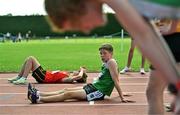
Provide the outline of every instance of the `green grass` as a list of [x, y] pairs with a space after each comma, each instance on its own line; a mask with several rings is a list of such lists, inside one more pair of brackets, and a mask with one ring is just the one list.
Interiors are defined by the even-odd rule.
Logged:
[[[27, 42], [24, 41], [20, 43], [14, 43], [8, 42], [4, 43], [0, 43], [0, 72], [18, 72], [25, 58], [29, 56], [35, 56], [39, 61], [43, 67], [44, 69], [53, 70], [70, 70], [68, 71], [76, 70], [81, 66], [85, 66], [87, 67], [89, 72], [98, 71], [100, 71], [99, 70], [101, 66], [101, 61], [99, 57], [99, 53], [98, 49], [101, 44], [106, 43], [110, 43], [113, 45], [114, 49], [114, 57], [117, 61], [119, 65], [120, 69], [121, 69], [126, 65], [128, 52], [130, 43], [130, 39], [125, 39], [121, 40], [120, 38], [106, 39], [89, 39], [86, 38], [82, 39], [66, 39], [44, 40], [34, 40]], [[141, 56], [137, 50], [136, 50], [134, 54], [134, 56], [131, 67], [135, 70], [138, 71], [141, 63]], [[147, 70], [148, 66], [146, 63], [146, 68]], [[123, 51], [122, 48], [122, 43], [123, 45]]]

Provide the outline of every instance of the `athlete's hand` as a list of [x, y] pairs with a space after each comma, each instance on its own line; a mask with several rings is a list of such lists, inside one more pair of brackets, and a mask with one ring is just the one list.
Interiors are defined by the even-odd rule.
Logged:
[[121, 102], [124, 103], [135, 103], [135, 101], [123, 99], [121, 99]]
[[123, 93], [124, 98], [125, 97], [129, 97], [133, 95], [130, 94], [127, 94]]
[[84, 67], [80, 67], [80, 71], [86, 72], [86, 68]]

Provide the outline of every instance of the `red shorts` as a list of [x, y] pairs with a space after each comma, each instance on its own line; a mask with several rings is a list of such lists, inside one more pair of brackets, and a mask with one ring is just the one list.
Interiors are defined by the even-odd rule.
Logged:
[[63, 78], [70, 76], [68, 74], [68, 72], [64, 71], [46, 71], [45, 80], [44, 78], [44, 83], [61, 83]]

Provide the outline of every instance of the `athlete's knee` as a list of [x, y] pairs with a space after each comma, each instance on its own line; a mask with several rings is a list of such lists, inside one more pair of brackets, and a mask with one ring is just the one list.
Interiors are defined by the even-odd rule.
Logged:
[[34, 56], [30, 56], [26, 59], [29, 60], [34, 60], [36, 58]]
[[146, 96], [148, 99], [153, 97], [157, 95], [156, 86], [155, 88], [151, 82], [146, 89]]
[[158, 98], [162, 96], [163, 94], [164, 88], [156, 86], [156, 85], [152, 83], [151, 82], [149, 86], [148, 84], [148, 87], [146, 89], [146, 97], [149, 99], [154, 98]]
[[64, 92], [64, 96], [65, 98], [69, 98], [73, 96], [72, 93], [73, 92], [65, 91]]
[[67, 92], [68, 90], [68, 88], [64, 88], [63, 91], [63, 92]]

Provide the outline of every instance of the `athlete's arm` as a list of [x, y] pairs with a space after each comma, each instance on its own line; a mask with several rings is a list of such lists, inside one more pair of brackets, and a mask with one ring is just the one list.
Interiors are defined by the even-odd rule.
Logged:
[[81, 74], [81, 71], [78, 75], [70, 76], [65, 78], [64, 77], [62, 81], [65, 83], [71, 83], [82, 78], [83, 72]]
[[66, 77], [62, 79], [62, 82], [65, 83], [73, 83], [73, 79], [70, 77]]
[[69, 77], [65, 78], [63, 78], [63, 82], [66, 83], [71, 83], [78, 80], [82, 78], [83, 74], [83, 73], [85, 70], [85, 68], [81, 67], [80, 68], [80, 73], [79, 71], [78, 75], [70, 75]]
[[75, 75], [71, 77], [74, 81], [81, 79], [85, 70], [85, 68], [81, 67], [80, 66], [80, 71], [78, 75]]
[[161, 22], [161, 20], [158, 20], [160, 21], [156, 23], [153, 21], [151, 21], [151, 23], [155, 29], [159, 29], [157, 30], [163, 35], [167, 35], [172, 34], [176, 32], [176, 29], [178, 21], [176, 20], [172, 20], [168, 19], [171, 21], [167, 22]]
[[115, 60], [110, 60], [109, 62], [108, 60], [108, 64], [107, 62], [110, 73], [115, 85], [115, 87], [117, 90], [119, 95], [122, 102], [125, 102], [122, 91], [120, 87], [119, 76], [117, 62], [116, 64]]
[[162, 38], [154, 31], [153, 31], [152, 27], [150, 27], [140, 15], [127, 0], [101, 0], [107, 4], [116, 12], [116, 16], [118, 20], [126, 29], [134, 39], [136, 44], [141, 51], [144, 56], [152, 63], [152, 65], [160, 71], [161, 71], [164, 77], [168, 79], [169, 82], [176, 84], [178, 80], [179, 82], [180, 77], [180, 74], [177, 69], [175, 61], [169, 49]]

